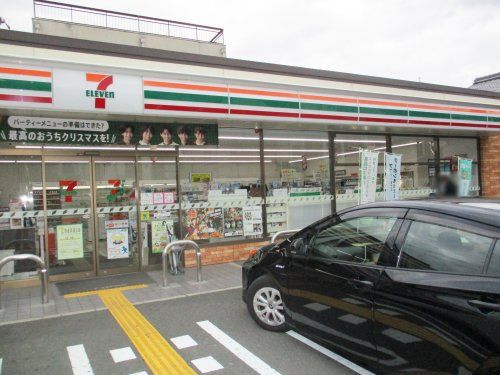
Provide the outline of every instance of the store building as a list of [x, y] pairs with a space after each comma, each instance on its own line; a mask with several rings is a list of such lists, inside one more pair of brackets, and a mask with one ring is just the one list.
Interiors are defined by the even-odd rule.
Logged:
[[[359, 149], [402, 154], [401, 198], [426, 197], [435, 190], [438, 175], [453, 175], [457, 170], [457, 157], [472, 159], [472, 195], [500, 196], [500, 93], [229, 59], [211, 52], [189, 53], [157, 49], [154, 33], [119, 44], [80, 38], [0, 30], [0, 209], [0, 254], [31, 252], [45, 257], [52, 281], [159, 268], [164, 244], [176, 238], [194, 239], [202, 246], [204, 265], [241, 260], [278, 230], [300, 228], [336, 210], [358, 204]], [[33, 265], [21, 262], [5, 272], [2, 280], [17, 280], [33, 277]], [[383, 157], [378, 158], [377, 199], [383, 199]], [[41, 28], [76, 30], [71, 23], [53, 25], [33, 20]], [[194, 255], [187, 251], [186, 266], [194, 265]], [[221, 51], [222, 43], [196, 40], [197, 43], [219, 43], [213, 51]], [[210, 51], [212, 47], [196, 47], [196, 51]], [[140, 46], [150, 39], [155, 47]]]

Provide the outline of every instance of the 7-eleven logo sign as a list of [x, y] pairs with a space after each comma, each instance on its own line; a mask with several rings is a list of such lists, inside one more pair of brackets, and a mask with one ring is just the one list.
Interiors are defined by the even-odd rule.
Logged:
[[106, 99], [114, 99], [116, 94], [112, 91], [108, 91], [109, 86], [113, 84], [113, 76], [111, 75], [92, 73], [86, 73], [86, 82], [92, 82], [97, 84], [96, 89], [90, 89], [85, 92], [86, 96], [90, 97], [95, 99], [94, 105], [96, 109], [106, 109]]

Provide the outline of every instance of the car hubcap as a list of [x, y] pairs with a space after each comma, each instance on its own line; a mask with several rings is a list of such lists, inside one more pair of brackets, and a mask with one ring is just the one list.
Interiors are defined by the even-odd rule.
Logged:
[[270, 287], [265, 287], [258, 290], [253, 299], [253, 304], [254, 310], [258, 318], [267, 325], [274, 326], [278, 326], [284, 323], [285, 320], [283, 312], [283, 303], [279, 292], [277, 289]]

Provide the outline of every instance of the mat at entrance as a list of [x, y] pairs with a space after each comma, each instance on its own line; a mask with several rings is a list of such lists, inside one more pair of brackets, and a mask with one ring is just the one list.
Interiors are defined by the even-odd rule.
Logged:
[[60, 294], [60, 295], [105, 289], [121, 287], [139, 284], [152, 284], [156, 282], [145, 273], [128, 273], [130, 274], [114, 275], [113, 276], [97, 277], [92, 279], [76, 280], [75, 281], [59, 282], [55, 284]]

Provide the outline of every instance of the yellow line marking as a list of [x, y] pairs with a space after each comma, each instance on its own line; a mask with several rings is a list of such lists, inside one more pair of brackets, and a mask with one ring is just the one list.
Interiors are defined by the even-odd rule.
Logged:
[[132, 342], [141, 356], [154, 374], [168, 375], [187, 374], [196, 374], [195, 372], [162, 336], [157, 330], [133, 305], [122, 293], [125, 290], [137, 289], [147, 287], [146, 283], [132, 286], [114, 288], [95, 291], [69, 294], [64, 296], [66, 298], [73, 298], [94, 295], [98, 295], [123, 330]]
[[136, 289], [145, 288], [149, 286], [146, 284], [137, 284], [135, 285], [105, 289], [90, 291], [74, 293], [64, 295], [64, 298], [72, 298], [83, 297], [93, 295], [99, 295], [99, 293], [106, 291], [112, 291], [110, 290], [121, 291], [132, 290]]

